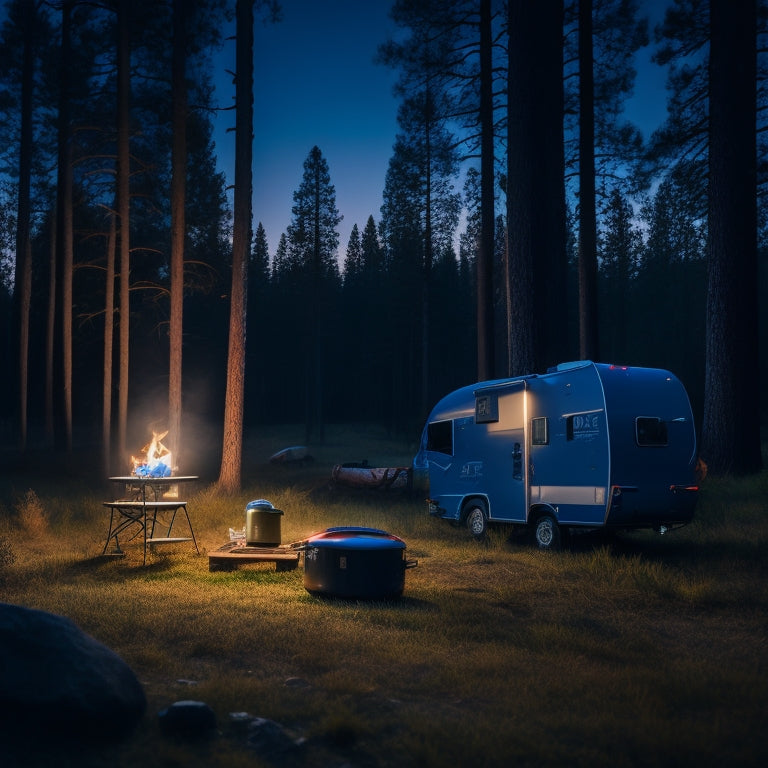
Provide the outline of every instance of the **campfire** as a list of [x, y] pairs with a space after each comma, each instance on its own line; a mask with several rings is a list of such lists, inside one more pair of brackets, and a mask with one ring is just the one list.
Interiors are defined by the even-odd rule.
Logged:
[[153, 430], [152, 440], [142, 448], [139, 457], [131, 456], [133, 474], [139, 477], [168, 477], [172, 475], [172, 459], [171, 452], [165, 447], [161, 441], [169, 432], [158, 433]]

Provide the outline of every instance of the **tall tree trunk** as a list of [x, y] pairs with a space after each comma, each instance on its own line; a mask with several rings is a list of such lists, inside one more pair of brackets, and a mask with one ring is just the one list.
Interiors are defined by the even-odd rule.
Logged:
[[[421, 313], [421, 369], [420, 414], [429, 413], [430, 337], [430, 302], [433, 262], [434, 263], [432, 221], [432, 141], [431, 126], [432, 114], [428, 113], [425, 120], [425, 222], [423, 248]], [[431, 100], [428, 86], [426, 104], [431, 106]]]
[[19, 153], [19, 173], [16, 236], [16, 260], [15, 289], [16, 325], [18, 332], [18, 395], [19, 415], [18, 432], [19, 450], [24, 451], [27, 446], [28, 416], [27, 410], [28, 398], [28, 383], [29, 333], [32, 277], [30, 227], [30, 196], [32, 149], [32, 95], [34, 84], [33, 30], [35, 7], [33, 3], [29, 2], [23, 5], [23, 37], [24, 41], [21, 92], [21, 123]]
[[222, 458], [218, 485], [225, 492], [234, 493], [241, 487], [244, 400], [244, 382], [246, 334], [247, 273], [251, 226], [253, 112], [253, 5], [251, 0], [236, 0], [236, 115], [235, 138], [235, 174], [232, 279], [226, 393]]
[[171, 247], [170, 292], [169, 369], [169, 444], [174, 464], [180, 467], [182, 439], [182, 360], [183, 338], [184, 262], [186, 226], [185, 221], [187, 148], [186, 141], [187, 100], [186, 69], [186, 33], [185, 0], [173, 0], [172, 109], [173, 134], [171, 194]]
[[495, 374], [495, 348], [493, 266], [495, 222], [494, 167], [494, 134], [492, 82], [493, 78], [491, 0], [480, 0], [480, 108], [481, 144], [481, 225], [480, 240], [477, 258], [477, 352], [478, 380], [491, 379]]
[[313, 297], [315, 342], [313, 346], [314, 370], [313, 402], [314, 412], [313, 421], [315, 425], [317, 437], [321, 444], [324, 440], [324, 417], [323, 410], [324, 388], [324, 364], [327, 324], [328, 320], [323, 310], [327, 305], [323, 296], [325, 289], [323, 274], [321, 234], [321, 171], [320, 166], [316, 166], [315, 187], [315, 198], [313, 245], [314, 284]]
[[53, 444], [55, 439], [55, 419], [54, 386], [56, 358], [55, 354], [56, 323], [57, 311], [56, 307], [57, 295], [56, 281], [57, 275], [57, 213], [55, 205], [50, 217], [50, 230], [48, 296], [46, 319], [45, 357], [45, 434], [46, 440], [49, 445]]
[[534, 293], [534, 255], [533, 208], [536, 203], [534, 198], [535, 126], [533, 117], [538, 107], [534, 81], [530, 70], [536, 60], [537, 53], [531, 29], [531, 8], [528, 0], [508, 0], [508, 64], [507, 221], [508, 283], [510, 287], [509, 306], [510, 349], [509, 370], [513, 376], [534, 372], [536, 363], [537, 327], [533, 320], [537, 302]]
[[505, 372], [508, 377], [512, 377], [512, 347], [513, 341], [512, 318], [512, 289], [509, 251], [510, 247], [507, 227], [505, 227], [504, 236], [504, 257], [503, 261], [504, 277], [505, 305], [505, 320], [506, 368]]
[[756, 2], [710, 1], [710, 70], [709, 237], [706, 342], [705, 400], [702, 433], [702, 456], [712, 473], [756, 473], [762, 466], [759, 426], [760, 400], [757, 359], [758, 335], [756, 172]]
[[510, 372], [515, 376], [540, 370], [557, 359], [565, 330], [565, 194], [563, 186], [562, 101], [562, 2], [532, 3], [527, 0], [510, 0], [508, 8], [509, 66], [507, 89], [507, 228], [511, 317]]
[[578, 273], [579, 299], [579, 349], [581, 359], [599, 360], [598, 314], [597, 299], [597, 238], [595, 192], [594, 103], [592, 0], [579, 0], [579, 228]]
[[429, 407], [429, 380], [430, 358], [430, 306], [431, 278], [433, 257], [431, 243], [431, 195], [427, 192], [425, 213], [427, 225], [425, 230], [424, 243], [424, 260], [422, 268], [421, 303], [421, 359], [420, 413], [428, 413]]
[[115, 288], [116, 214], [111, 211], [109, 215], [109, 231], [106, 248], [105, 312], [103, 352], [102, 422], [102, 453], [103, 461], [102, 468], [105, 475], [112, 474], [112, 439], [111, 435], [112, 401], [113, 346], [114, 328]]
[[508, 7], [509, 61], [508, 84], [508, 165], [507, 198], [512, 339], [510, 368], [513, 376], [539, 371], [563, 358], [566, 332], [566, 278], [564, 172], [563, 146], [562, 35], [563, 11], [562, 0], [545, 3], [532, 3], [527, 0], [510, 0]]
[[311, 277], [310, 308], [309, 312], [310, 326], [308, 335], [310, 346], [307, 356], [307, 374], [305, 386], [306, 408], [305, 441], [309, 442], [316, 435], [320, 441], [321, 422], [322, 378], [322, 337], [321, 292], [323, 288], [320, 234], [320, 169], [316, 164], [312, 180], [313, 200], [313, 210], [311, 219], [313, 224], [312, 243], [312, 254], [310, 264]]
[[563, 32], [564, 15], [563, 0], [551, 0], [546, 3], [535, 3], [536, 36], [539, 41], [538, 52], [540, 59], [535, 75], [541, 79], [537, 86], [539, 98], [536, 110], [538, 125], [535, 134], [540, 138], [535, 156], [541, 167], [536, 176], [536, 224], [534, 230], [536, 234], [535, 260], [536, 292], [542, 299], [536, 313], [541, 326], [540, 337], [535, 370], [540, 371], [572, 357], [568, 343], [567, 282], [568, 266], [566, 245], [567, 241], [565, 187], [564, 133]]
[[121, 460], [126, 462], [129, 382], [130, 302], [130, 145], [129, 123], [130, 117], [130, 49], [128, 0], [119, 0], [117, 15], [117, 175], [117, 206], [119, 225], [119, 270], [120, 280], [119, 303], [119, 363], [117, 445]]
[[72, 447], [72, 298], [73, 248], [72, 191], [72, 158], [70, 112], [70, 83], [68, 62], [71, 56], [71, 1], [62, 4], [61, 61], [59, 76], [58, 155], [56, 235], [56, 297], [55, 302], [58, 343], [54, 344], [55, 361], [54, 368], [54, 437], [56, 449], [71, 454]]

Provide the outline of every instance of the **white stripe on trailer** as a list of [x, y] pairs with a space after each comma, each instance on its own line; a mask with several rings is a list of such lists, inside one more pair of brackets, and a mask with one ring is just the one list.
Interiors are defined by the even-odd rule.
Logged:
[[606, 488], [601, 486], [555, 486], [531, 485], [530, 494], [531, 503], [568, 504], [605, 506], [606, 500]]

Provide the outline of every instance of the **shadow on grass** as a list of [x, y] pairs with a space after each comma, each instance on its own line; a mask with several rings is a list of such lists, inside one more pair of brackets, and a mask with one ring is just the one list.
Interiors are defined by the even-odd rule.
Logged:
[[99, 554], [83, 559], [74, 560], [66, 565], [64, 570], [73, 576], [96, 575], [103, 580], [124, 581], [127, 577], [134, 576], [141, 577], [156, 576], [168, 573], [175, 569], [174, 559], [169, 556], [156, 556], [148, 555], [146, 565], [142, 561], [141, 556], [134, 553], [109, 553]]
[[[707, 561], [714, 563], [725, 563], [736, 560], [745, 563], [768, 568], [768, 552], [757, 537], [746, 536], [742, 538], [726, 537], [719, 541], [705, 538], [687, 531], [685, 527], [661, 534], [644, 529], [636, 531], [615, 531], [607, 529], [595, 529], [584, 531], [572, 530], [564, 535], [560, 551], [575, 554], [590, 554], [603, 549], [616, 557], [638, 557], [644, 560], [682, 567], [700, 566]], [[537, 551], [537, 547], [527, 530], [521, 528], [508, 532], [504, 539], [504, 547], [532, 551]], [[493, 542], [488, 538], [477, 543], [481, 547], [493, 547]]]
[[310, 593], [311, 598], [324, 605], [345, 608], [352, 606], [356, 608], [374, 610], [385, 608], [388, 609], [399, 608], [403, 610], [438, 611], [438, 606], [430, 601], [411, 597], [406, 595], [383, 598], [367, 599], [337, 596], [328, 594]]
[[617, 533], [605, 532], [602, 536], [595, 538], [591, 547], [588, 541], [579, 542], [575, 551], [606, 547], [617, 556], [632, 557], [639, 557], [645, 560], [683, 567], [695, 566], [699, 567], [708, 562], [714, 564], [737, 561], [748, 564], [768, 566], [768, 554], [763, 547], [749, 537], [719, 541], [699, 541], [673, 531], [663, 535], [643, 533]]

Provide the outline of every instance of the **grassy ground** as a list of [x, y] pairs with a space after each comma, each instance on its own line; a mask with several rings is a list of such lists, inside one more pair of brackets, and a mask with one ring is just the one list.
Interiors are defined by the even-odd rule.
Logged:
[[[243, 493], [225, 498], [204, 480], [188, 501], [202, 556], [181, 545], [157, 551], [143, 567], [139, 545], [128, 545], [124, 559], [100, 558], [107, 522], [102, 506], [107, 487], [90, 489], [82, 477], [17, 466], [0, 479], [0, 585], [2, 600], [66, 615], [129, 662], [144, 686], [149, 704], [144, 720], [132, 736], [117, 744], [67, 747], [33, 745], [23, 754], [26, 766], [61, 765], [215, 768], [272, 765], [251, 748], [230, 713], [243, 712], [274, 720], [305, 741], [300, 766], [758, 766], [768, 759], [765, 731], [768, 703], [768, 473], [752, 479], [707, 481], [694, 524], [662, 537], [647, 532], [617, 537], [581, 536], [561, 553], [540, 553], [502, 528], [479, 545], [465, 531], [428, 517], [422, 496], [327, 488], [334, 462], [362, 460], [392, 466], [409, 462], [415, 448], [349, 428], [332, 431], [310, 465], [275, 467], [266, 462], [273, 451], [302, 440], [288, 431], [249, 443]], [[282, 541], [296, 541], [334, 524], [381, 527], [402, 537], [418, 566], [406, 571], [405, 596], [394, 603], [335, 601], [313, 597], [303, 588], [303, 570], [277, 573], [272, 565], [251, 565], [231, 573], [210, 573], [206, 553], [227, 541], [229, 528], [243, 526], [246, 502], [266, 497], [283, 510]], [[186, 699], [206, 701], [216, 713], [219, 731], [212, 738], [190, 744], [162, 736], [156, 713], [174, 701]]]

